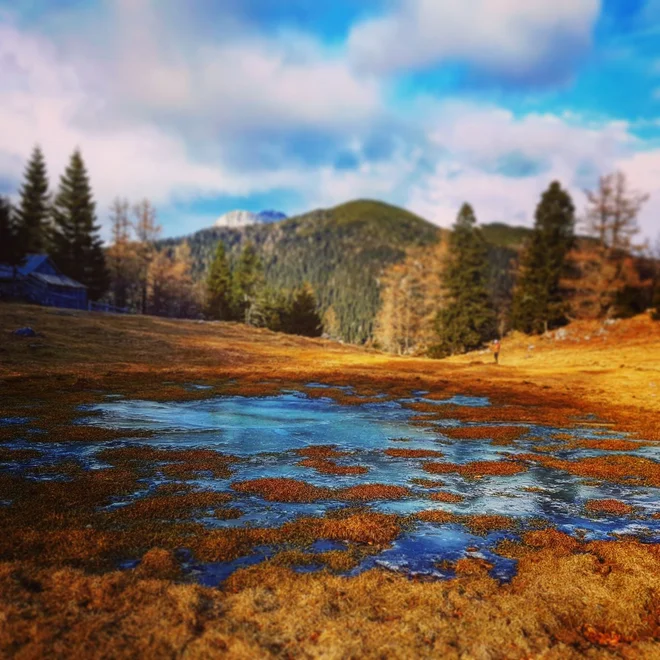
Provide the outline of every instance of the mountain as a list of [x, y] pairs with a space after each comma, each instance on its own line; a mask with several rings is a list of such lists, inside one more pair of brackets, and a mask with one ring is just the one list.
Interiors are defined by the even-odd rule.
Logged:
[[427, 245], [438, 241], [441, 230], [427, 221], [403, 209], [376, 201], [358, 200], [329, 209], [322, 209], [270, 224], [258, 223], [236, 227], [218, 226], [202, 230], [185, 238], [167, 239], [160, 242], [161, 247], [171, 249], [184, 240], [188, 240], [194, 262], [193, 272], [196, 277], [202, 277], [212, 257], [218, 240], [223, 240], [231, 260], [235, 260], [248, 239], [254, 243], [264, 263], [267, 279], [274, 286], [291, 290], [306, 281], [314, 288], [322, 313], [332, 306], [338, 321], [341, 337], [348, 342], [361, 343], [371, 338], [374, 320], [380, 304], [378, 278], [386, 266], [404, 259], [407, 247]]
[[266, 210], [256, 214], [252, 212], [243, 210], [236, 210], [227, 213], [218, 218], [214, 224], [215, 227], [239, 228], [251, 225], [275, 222], [288, 218], [285, 214], [274, 210]]
[[262, 222], [276, 222], [287, 219], [287, 215], [281, 212], [273, 210], [264, 210], [259, 213], [258, 216]]

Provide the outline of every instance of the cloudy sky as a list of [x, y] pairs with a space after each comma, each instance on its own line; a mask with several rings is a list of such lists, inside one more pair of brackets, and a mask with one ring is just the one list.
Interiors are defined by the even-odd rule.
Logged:
[[442, 226], [450, 225], [462, 201], [472, 202], [480, 221], [530, 225], [538, 195], [555, 177], [571, 190], [580, 211], [584, 208], [583, 188], [593, 187], [599, 174], [622, 168], [635, 188], [652, 194], [640, 220], [647, 237], [660, 234], [660, 0], [185, 0], [0, 0], [0, 193], [14, 194], [31, 148], [38, 142], [45, 152], [52, 182], [57, 182], [74, 147], [80, 147], [88, 166], [101, 220], [114, 196], [152, 199], [167, 235], [185, 234], [211, 224], [222, 213], [236, 208], [254, 211], [270, 208], [293, 214], [358, 198], [375, 198], [403, 206]]

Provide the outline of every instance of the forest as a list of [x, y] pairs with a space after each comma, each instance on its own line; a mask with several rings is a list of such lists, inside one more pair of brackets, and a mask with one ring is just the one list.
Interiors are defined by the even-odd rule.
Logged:
[[587, 207], [579, 213], [569, 193], [556, 181], [551, 182], [537, 203], [533, 228], [478, 224], [477, 212], [466, 201], [450, 230], [441, 229], [406, 210], [373, 200], [357, 200], [329, 209], [321, 209], [279, 222], [233, 229], [213, 227], [182, 238], [163, 238], [155, 208], [147, 198], [133, 203], [118, 196], [109, 208], [110, 242], [103, 244], [90, 180], [80, 150], [75, 151], [55, 193], [51, 194], [44, 154], [36, 146], [26, 168], [16, 205], [0, 197], [0, 263], [17, 266], [27, 254], [48, 253], [65, 274], [87, 286], [90, 299], [113, 305], [119, 311], [169, 317], [241, 322], [288, 333], [327, 337], [349, 343], [364, 344], [399, 354], [424, 354], [441, 357], [473, 350], [512, 330], [540, 334], [575, 319], [629, 316], [660, 306], [660, 246], [638, 241], [637, 217], [648, 196], [633, 189], [621, 171], [601, 176], [595, 189], [587, 192]]

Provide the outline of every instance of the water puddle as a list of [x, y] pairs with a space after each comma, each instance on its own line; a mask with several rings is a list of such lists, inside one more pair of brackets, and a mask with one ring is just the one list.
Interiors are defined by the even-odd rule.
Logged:
[[[378, 396], [361, 405], [341, 405], [327, 397], [310, 397], [292, 390], [273, 397], [215, 397], [199, 401], [165, 402], [127, 400], [118, 396], [106, 397], [102, 403], [82, 407], [79, 423], [123, 431], [123, 439], [104, 442], [39, 443], [40, 455], [13, 466], [0, 465], [0, 469], [18, 469], [72, 460], [91, 470], [108, 466], [99, 456], [100, 451], [134, 444], [162, 449], [211, 449], [237, 458], [226, 478], [200, 472], [187, 482], [202, 489], [231, 493], [231, 506], [240, 512], [237, 517], [222, 520], [208, 514], [196, 519], [207, 527], [276, 526], [303, 516], [320, 516], [349, 505], [330, 496], [311, 503], [269, 502], [259, 494], [233, 491], [231, 483], [267, 478], [293, 479], [334, 491], [358, 485], [383, 484], [408, 488], [407, 498], [369, 501], [363, 504], [372, 511], [409, 516], [438, 509], [458, 516], [492, 515], [512, 517], [523, 527], [541, 521], [584, 539], [607, 539], [623, 534], [641, 535], [648, 541], [660, 542], [660, 520], [649, 517], [660, 512], [660, 489], [589, 480], [538, 464], [516, 474], [483, 476], [475, 479], [458, 471], [430, 475], [423, 465], [435, 461], [463, 466], [476, 462], [508, 460], [518, 454], [549, 450], [546, 455], [567, 461], [615, 453], [575, 446], [557, 446], [556, 434], [563, 433], [580, 440], [627, 439], [623, 435], [585, 419], [570, 430], [530, 424], [501, 424], [507, 428], [518, 427], [522, 434], [511, 444], [492, 444], [498, 423], [463, 423], [453, 419], [436, 419], [420, 424], [424, 416], [410, 407], [411, 403], [429, 404], [441, 410], [446, 405], [484, 407], [491, 403], [482, 397], [458, 396], [443, 400], [426, 399], [427, 391], [416, 391], [410, 399], [374, 401]], [[348, 575], [377, 566], [410, 574], [444, 579], [453, 573], [440, 565], [473, 556], [493, 564], [492, 575], [507, 581], [515, 572], [515, 562], [497, 555], [493, 549], [503, 538], [515, 538], [516, 532], [494, 531], [478, 536], [460, 522], [438, 523], [418, 521], [407, 527], [389, 548], [365, 559]], [[203, 565], [181, 555], [187, 572], [203, 584], [216, 584], [238, 568], [269, 559], [276, 550], [265, 546], [233, 562]], [[301, 464], [300, 449], [331, 444], [340, 455], [332, 459], [337, 466], [366, 468], [361, 474], [329, 474]], [[583, 505], [588, 501], [614, 499], [636, 508], [634, 516], [588, 516]], [[649, 445], [621, 452], [660, 461], [660, 445]], [[484, 438], [468, 439], [453, 438], [451, 432], [484, 426]], [[14, 450], [36, 446], [21, 438], [4, 446]], [[440, 491], [455, 496], [453, 502], [435, 501], [429, 496]], [[156, 484], [174, 480], [160, 474], [158, 481], [146, 482], [138, 498]], [[319, 540], [316, 553], [337, 547]], [[4, 418], [0, 423], [22, 425], [28, 421]], [[322, 389], [329, 386], [311, 382], [305, 387]], [[153, 437], [136, 437], [145, 430], [153, 431]], [[442, 452], [442, 458], [430, 458], [427, 452]], [[408, 453], [385, 453], [392, 449], [412, 450]], [[190, 383], [189, 389], [207, 388]], [[429, 486], [434, 479], [443, 485]], [[299, 570], [317, 570], [314, 565]], [[125, 504], [131, 497], [112, 506]], [[349, 395], [354, 389], [342, 388]]]

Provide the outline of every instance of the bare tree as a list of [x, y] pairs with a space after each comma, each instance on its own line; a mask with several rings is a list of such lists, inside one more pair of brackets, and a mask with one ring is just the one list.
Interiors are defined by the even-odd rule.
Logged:
[[129, 203], [126, 199], [115, 198], [110, 207], [110, 214], [112, 242], [107, 252], [111, 283], [110, 290], [112, 294], [114, 305], [121, 308], [126, 307], [128, 300], [128, 293], [133, 283], [135, 275], [135, 246], [131, 243], [132, 231], [129, 215]]
[[644, 246], [634, 244], [633, 239], [640, 231], [637, 221], [640, 210], [649, 198], [647, 194], [630, 189], [625, 174], [619, 171], [600, 177], [597, 189], [593, 191], [585, 190], [588, 202], [584, 222], [587, 233], [597, 239], [597, 257], [592, 263], [588, 276], [591, 281], [594, 295], [601, 314], [610, 312], [617, 293], [623, 289], [634, 275], [631, 268], [631, 253], [638, 250]]
[[145, 199], [133, 206], [134, 221], [133, 226], [138, 242], [138, 256], [140, 264], [139, 279], [141, 294], [141, 312], [146, 314], [148, 298], [148, 292], [149, 268], [156, 252], [155, 243], [162, 230], [161, 226], [157, 223], [156, 212], [149, 200]]

